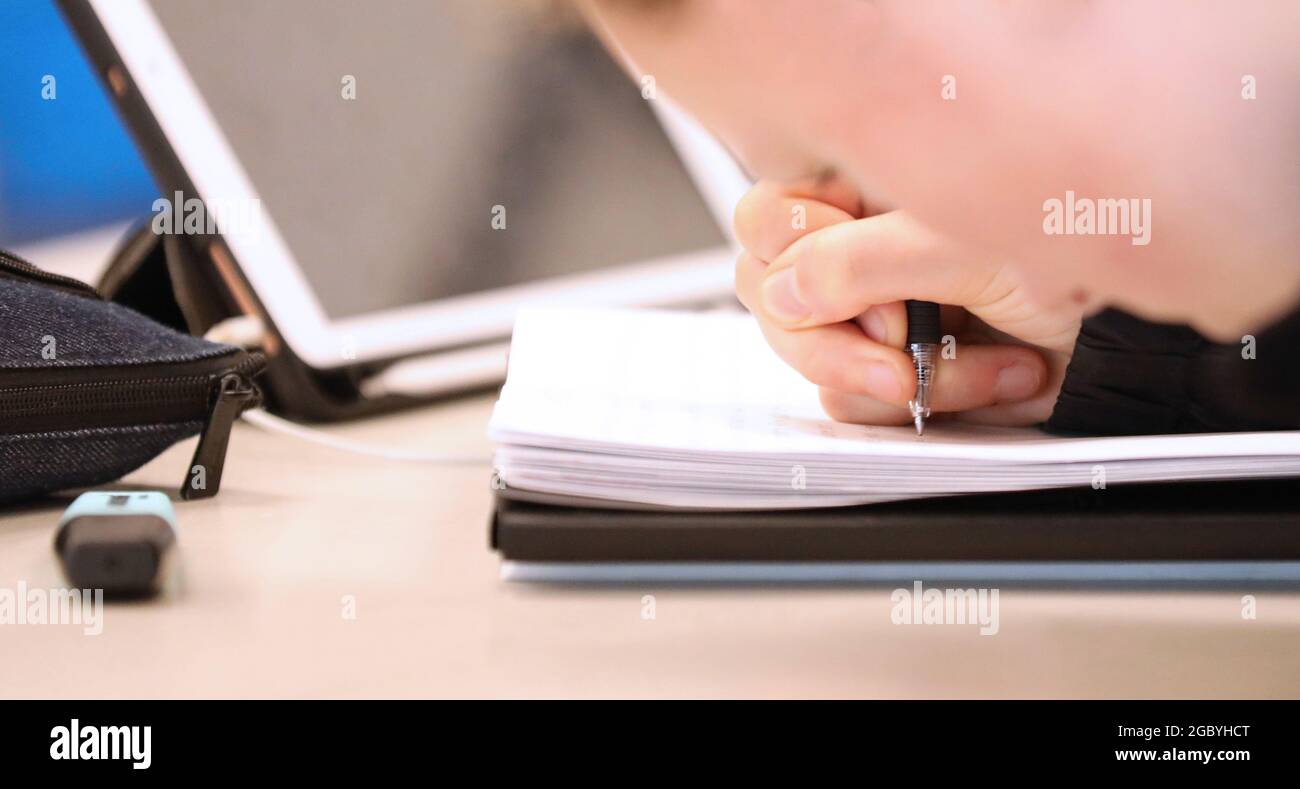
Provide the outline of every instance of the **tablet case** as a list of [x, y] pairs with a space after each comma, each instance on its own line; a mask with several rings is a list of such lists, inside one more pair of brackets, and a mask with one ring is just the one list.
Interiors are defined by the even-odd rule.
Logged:
[[524, 500], [518, 492], [498, 491], [491, 527], [491, 544], [504, 559], [525, 562], [724, 562], [728, 561], [815, 562], [923, 561], [1300, 561], [1300, 480], [1252, 480], [1248, 481], [1112, 486], [1106, 489], [1078, 488], [924, 499], [854, 507], [775, 511], [702, 511], [634, 510]]

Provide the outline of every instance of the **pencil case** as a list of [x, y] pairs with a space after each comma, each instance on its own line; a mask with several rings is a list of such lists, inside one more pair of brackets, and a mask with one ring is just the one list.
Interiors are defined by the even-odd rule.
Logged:
[[94, 288], [77, 280], [46, 272], [13, 255], [0, 250], [0, 505], [61, 490], [102, 485], [135, 470], [174, 444], [197, 434], [201, 436], [180, 488], [183, 499], [214, 496], [219, 489], [231, 427], [241, 412], [260, 403], [261, 393], [254, 380], [266, 363], [261, 355], [180, 333], [121, 305], [105, 301]]

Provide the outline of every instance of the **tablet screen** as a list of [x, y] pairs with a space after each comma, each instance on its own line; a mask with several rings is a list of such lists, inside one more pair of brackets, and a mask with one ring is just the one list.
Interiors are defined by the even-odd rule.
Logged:
[[581, 25], [539, 5], [495, 0], [149, 0], [153, 9], [329, 317], [340, 318], [716, 246], [724, 238], [639, 91]]

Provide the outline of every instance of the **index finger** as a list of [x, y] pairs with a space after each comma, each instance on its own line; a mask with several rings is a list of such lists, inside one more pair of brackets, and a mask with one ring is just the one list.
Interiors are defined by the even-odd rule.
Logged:
[[902, 212], [897, 211], [822, 229], [798, 239], [765, 270], [761, 301], [768, 315], [787, 328], [800, 328], [849, 320], [873, 306], [912, 298], [965, 307], [976, 303], [995, 278], [996, 268], [984, 265]]

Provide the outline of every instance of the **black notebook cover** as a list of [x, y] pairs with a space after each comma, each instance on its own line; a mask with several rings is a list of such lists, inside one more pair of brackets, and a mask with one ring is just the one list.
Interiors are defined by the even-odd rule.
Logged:
[[505, 559], [529, 562], [825, 561], [830, 562], [911, 561], [1300, 561], [1300, 480], [1255, 480], [1115, 486], [1104, 489], [1078, 488], [926, 499], [842, 508], [741, 512], [642, 510], [532, 502], [499, 492], [491, 528], [491, 544]]

